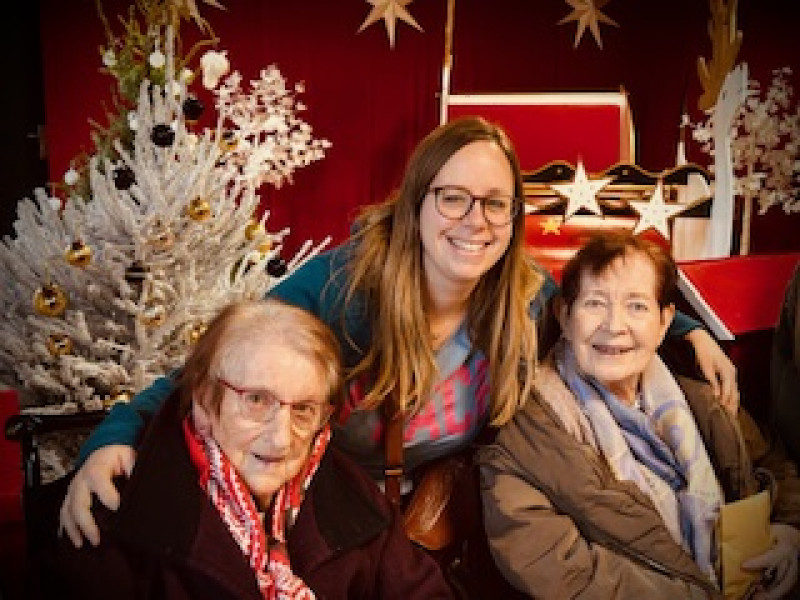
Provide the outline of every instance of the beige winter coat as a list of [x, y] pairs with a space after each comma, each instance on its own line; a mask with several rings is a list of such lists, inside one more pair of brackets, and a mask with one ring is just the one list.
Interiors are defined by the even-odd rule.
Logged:
[[[565, 598], [674, 600], [680, 598], [720, 598], [717, 588], [700, 571], [691, 557], [673, 540], [649, 499], [633, 483], [616, 480], [605, 462], [582, 437], [573, 420], [577, 417], [575, 400], [550, 363], [545, 363], [537, 377], [537, 391], [510, 423], [499, 431], [496, 441], [479, 452], [485, 523], [493, 556], [500, 570], [513, 585], [532, 597], [553, 600]], [[753, 493], [755, 482], [738, 425], [713, 397], [707, 384], [681, 378], [677, 379], [693, 411], [727, 501]]]

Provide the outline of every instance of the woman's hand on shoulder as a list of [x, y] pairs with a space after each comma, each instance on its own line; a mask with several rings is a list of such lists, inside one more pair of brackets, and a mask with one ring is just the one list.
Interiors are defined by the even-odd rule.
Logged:
[[110, 510], [117, 510], [120, 502], [120, 496], [113, 482], [114, 478], [121, 475], [129, 476], [133, 468], [136, 454], [134, 448], [124, 445], [111, 445], [101, 447], [94, 451], [75, 474], [70, 484], [60, 511], [60, 520], [59, 533], [65, 532], [76, 547], [80, 547], [85, 537], [93, 547], [100, 543], [100, 533], [91, 511], [92, 496], [96, 495], [99, 501]]
[[715, 396], [720, 402], [732, 415], [736, 415], [739, 405], [739, 393], [736, 367], [718, 344], [704, 328], [695, 328], [686, 335], [686, 339], [692, 344], [700, 371], [711, 386]]

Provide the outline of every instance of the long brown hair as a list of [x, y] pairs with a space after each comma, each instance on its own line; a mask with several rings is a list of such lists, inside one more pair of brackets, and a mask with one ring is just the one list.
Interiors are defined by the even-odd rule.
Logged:
[[[523, 199], [522, 179], [518, 160], [508, 137], [500, 128], [479, 117], [463, 117], [435, 129], [419, 144], [408, 162], [401, 185], [386, 201], [363, 209], [355, 223], [354, 250], [346, 302], [361, 294], [365, 297], [371, 328], [372, 340], [363, 358], [348, 376], [353, 378], [366, 373], [371, 379], [364, 403], [364, 408], [374, 408], [390, 397], [397, 398], [402, 409], [410, 413], [418, 412], [429, 396], [436, 374], [436, 363], [423, 303], [422, 247], [419, 222], [421, 205], [432, 181], [446, 162], [461, 148], [475, 141], [491, 141], [504, 151], [513, 172], [515, 198]], [[529, 305], [541, 286], [542, 276], [524, 252], [524, 211], [520, 210], [514, 219], [512, 235], [508, 250], [481, 279], [471, 294], [467, 315], [467, 323], [472, 343], [488, 358], [491, 387], [490, 415], [493, 424], [499, 425], [509, 420], [532, 387], [537, 355], [535, 325], [529, 314]]]

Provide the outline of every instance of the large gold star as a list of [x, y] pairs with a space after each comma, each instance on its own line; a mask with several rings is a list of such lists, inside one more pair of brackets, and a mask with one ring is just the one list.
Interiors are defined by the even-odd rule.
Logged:
[[663, 195], [663, 185], [661, 180], [659, 180], [649, 201], [629, 201], [630, 206], [639, 214], [639, 219], [633, 231], [634, 235], [651, 228], [653, 228], [660, 232], [665, 239], [670, 240], [670, 235], [668, 225], [668, 220], [691, 207], [690, 205], [676, 203], [672, 204], [665, 203]]
[[578, 21], [574, 45], [575, 49], [578, 45], [588, 24], [588, 26], [599, 48], [603, 49], [599, 28], [599, 22], [619, 27], [617, 23], [599, 10], [611, 1], [609, 0], [565, 0], [573, 9], [571, 13], [559, 21], [559, 25], [574, 21]]
[[597, 202], [596, 195], [600, 190], [611, 182], [614, 178], [603, 178], [591, 180], [587, 177], [583, 163], [580, 160], [577, 165], [574, 181], [572, 183], [560, 184], [550, 184], [550, 187], [568, 199], [567, 210], [566, 208], [564, 219], [567, 220], [579, 210], [585, 208], [596, 214], [603, 214]]
[[413, 0], [367, 0], [367, 2], [373, 6], [370, 13], [360, 27], [358, 33], [376, 22], [380, 19], [384, 20], [387, 33], [389, 39], [390, 47], [394, 48], [396, 22], [398, 18], [420, 31], [424, 31], [421, 27], [415, 20], [405, 7], [410, 4]]

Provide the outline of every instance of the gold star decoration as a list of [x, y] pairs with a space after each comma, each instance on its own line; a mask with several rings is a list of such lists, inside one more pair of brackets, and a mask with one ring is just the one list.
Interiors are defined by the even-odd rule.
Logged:
[[599, 48], [602, 50], [603, 47], [599, 29], [599, 22], [619, 27], [619, 24], [599, 10], [609, 3], [611, 0], [566, 0], [567, 4], [571, 6], [573, 10], [570, 14], [559, 21], [558, 24], [560, 25], [573, 21], [577, 21], [577, 29], [574, 44], [575, 49], [578, 45], [588, 24], [588, 26]]
[[550, 187], [563, 196], [567, 197], [568, 201], [567, 207], [564, 218], [565, 221], [582, 208], [584, 208], [598, 215], [603, 214], [597, 202], [596, 194], [614, 179], [611, 177], [592, 180], [588, 178], [582, 161], [578, 161], [576, 169], [574, 181], [572, 183], [560, 184], [550, 184]]
[[545, 235], [549, 234], [560, 235], [560, 227], [562, 222], [561, 218], [557, 216], [553, 216], [546, 219], [541, 222], [542, 234]]
[[410, 25], [419, 31], [424, 31], [405, 7], [414, 0], [367, 0], [368, 3], [372, 5], [371, 11], [359, 28], [358, 33], [376, 22], [380, 19], [384, 20], [391, 49], [394, 48], [396, 23], [398, 19], [403, 21]]
[[649, 201], [629, 201], [630, 206], [639, 214], [639, 219], [633, 231], [634, 235], [651, 228], [656, 229], [665, 239], [670, 240], [670, 235], [668, 225], [668, 220], [680, 213], [692, 207], [692, 205], [684, 204], [668, 204], [664, 201], [662, 180], [658, 180], [653, 193]]

